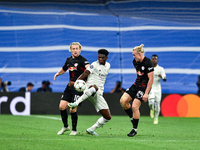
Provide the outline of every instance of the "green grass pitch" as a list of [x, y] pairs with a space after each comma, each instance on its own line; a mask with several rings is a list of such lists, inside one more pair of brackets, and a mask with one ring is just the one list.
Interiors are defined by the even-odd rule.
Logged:
[[[101, 115], [93, 115], [89, 116], [83, 115], [79, 115], [78, 126], [78, 135], [74, 136], [69, 135], [70, 131], [66, 132], [62, 135], [57, 135], [57, 133], [62, 127], [62, 123], [59, 115], [40, 115], [22, 116], [4, 115], [0, 115], [0, 149], [3, 150], [62, 150], [118, 150], [181, 150], [196, 150], [200, 149], [200, 118], [187, 118], [165, 117], [159, 117], [159, 124], [155, 125], [153, 124], [153, 120], [147, 116], [141, 116], [138, 128], [138, 134], [134, 137], [128, 137], [127, 134], [132, 128], [130, 120], [127, 116], [112, 116], [112, 120], [102, 127], [96, 130], [99, 136], [92, 136], [85, 133], [86, 129], [95, 123], [100, 116]], [[68, 118], [70, 127], [71, 127], [71, 118], [69, 114]]]

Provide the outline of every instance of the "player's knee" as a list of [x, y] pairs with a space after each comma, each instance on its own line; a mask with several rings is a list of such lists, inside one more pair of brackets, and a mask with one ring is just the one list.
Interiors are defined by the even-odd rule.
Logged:
[[59, 107], [60, 110], [65, 110], [66, 108], [67, 107], [62, 104], [60, 104]]
[[94, 87], [96, 93], [97, 90], [98, 92], [98, 88], [95, 84], [93, 85], [92, 85], [88, 88]]
[[127, 108], [131, 106], [128, 105], [130, 105], [128, 100], [127, 100], [122, 97], [120, 100], [120, 103], [123, 108]]
[[140, 108], [136, 105], [132, 105], [132, 108], [133, 112], [136, 111], [140, 110], [138, 109]]
[[120, 100], [120, 103], [123, 107], [125, 104], [125, 99], [123, 99], [123, 96]]

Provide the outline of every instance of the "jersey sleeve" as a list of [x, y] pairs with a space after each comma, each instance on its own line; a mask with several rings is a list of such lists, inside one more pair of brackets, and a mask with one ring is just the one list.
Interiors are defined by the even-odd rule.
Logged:
[[88, 60], [87, 59], [83, 57], [83, 63], [85, 67], [87, 64], [89, 64]]
[[147, 73], [149, 73], [153, 71], [154, 71], [154, 69], [152, 61], [149, 59], [148, 59], [146, 63]]
[[66, 71], [68, 70], [68, 61], [66, 59], [66, 61], [62, 68], [65, 72]]
[[86, 70], [90, 71], [90, 73], [94, 73], [93, 72], [95, 68], [96, 64], [94, 61], [89, 67], [88, 66]]
[[162, 79], [166, 79], [166, 74], [163, 67], [161, 67], [161, 73]]

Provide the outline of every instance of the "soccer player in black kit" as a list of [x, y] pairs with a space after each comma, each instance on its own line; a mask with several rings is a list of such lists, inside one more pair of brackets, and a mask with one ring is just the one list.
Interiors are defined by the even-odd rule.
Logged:
[[[139, 46], [134, 47], [133, 51], [132, 52], [134, 58], [133, 63], [134, 66], [136, 70], [137, 76], [135, 83], [129, 88], [126, 91], [122, 96], [120, 100], [121, 105], [127, 114], [131, 119], [132, 125], [133, 125], [133, 129], [127, 135], [127, 136], [132, 137], [136, 135], [137, 133], [137, 129], [139, 121], [140, 115], [140, 113], [139, 108], [142, 102], [147, 102], [148, 94], [150, 91], [153, 83], [154, 75], [154, 68], [152, 62], [149, 58], [145, 57], [144, 54], [143, 44], [142, 44]], [[129, 103], [132, 99], [133, 100], [132, 107], [131, 109], [131, 105]]]
[[[75, 82], [78, 77], [84, 72], [86, 68], [90, 65], [86, 58], [80, 55], [81, 49], [82, 47], [79, 42], [72, 42], [70, 46], [70, 51], [72, 54], [72, 56], [68, 57], [64, 65], [54, 76], [54, 80], [60, 75], [64, 74], [68, 69], [69, 71], [70, 79], [69, 84], [71, 80], [72, 81]], [[59, 107], [60, 109], [61, 116], [64, 127], [56, 134], [60, 135], [64, 133], [66, 131], [70, 131], [70, 127], [68, 125], [68, 115], [66, 110], [67, 106], [67, 104], [71, 102], [75, 102], [83, 93], [81, 92], [77, 92], [74, 88], [67, 85], [65, 89], [64, 93], [61, 98]], [[75, 109], [71, 109], [70, 107], [70, 111], [72, 122], [72, 130], [70, 134], [71, 135], [77, 135], [77, 128], [76, 130], [78, 117], [77, 114], [77, 106]]]

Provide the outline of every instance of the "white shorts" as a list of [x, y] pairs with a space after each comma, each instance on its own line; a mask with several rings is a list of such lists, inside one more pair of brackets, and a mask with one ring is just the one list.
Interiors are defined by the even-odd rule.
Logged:
[[155, 102], [160, 103], [161, 101], [161, 92], [151, 90], [148, 96], [148, 100], [154, 99]]
[[98, 112], [103, 109], [109, 109], [108, 105], [103, 96], [102, 93], [97, 91], [95, 95], [93, 96], [95, 97], [91, 96], [88, 98], [91, 102], [92, 102], [95, 107], [96, 111]]

